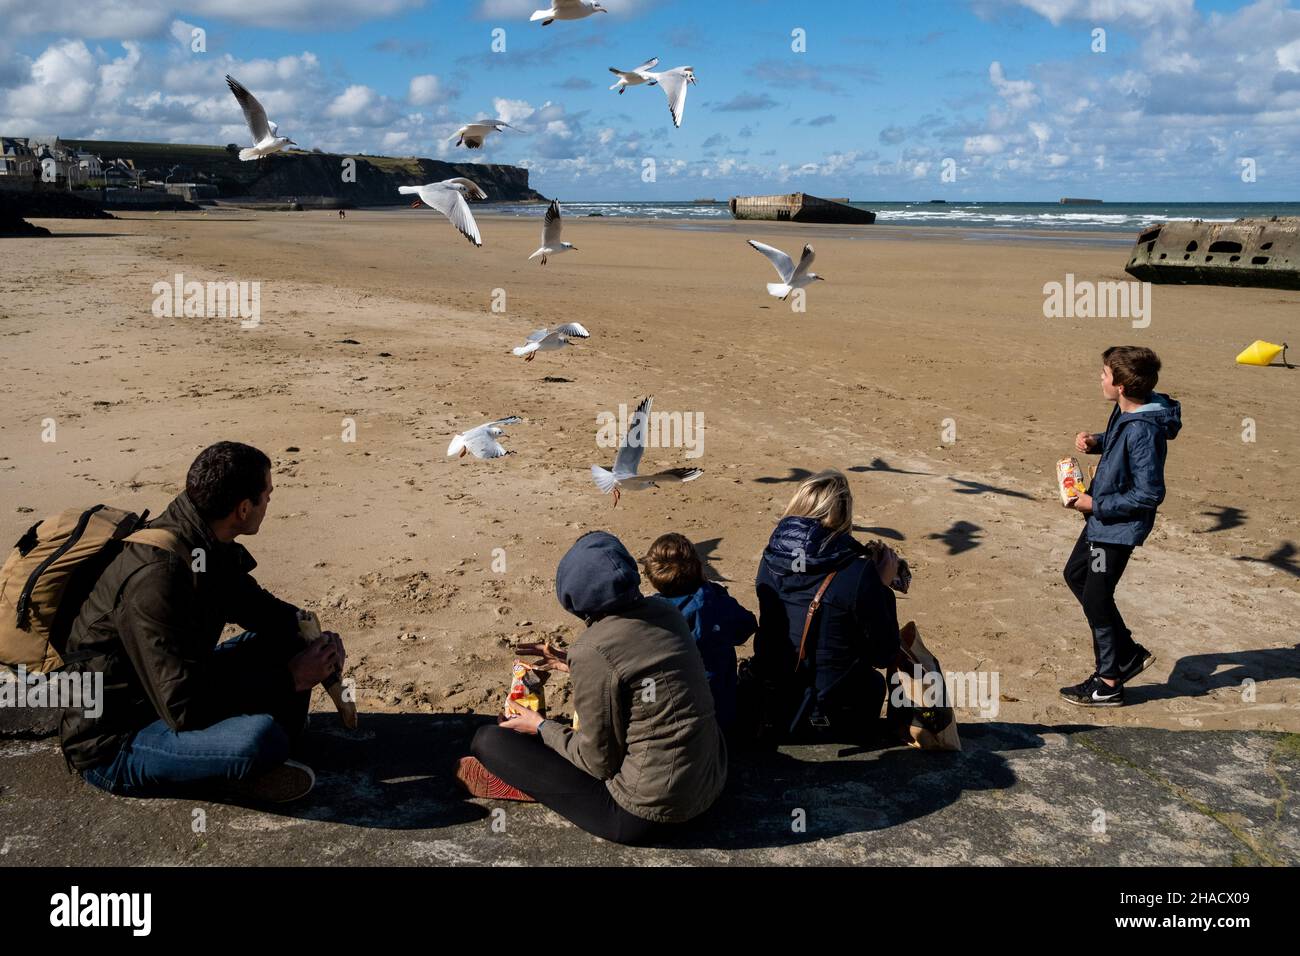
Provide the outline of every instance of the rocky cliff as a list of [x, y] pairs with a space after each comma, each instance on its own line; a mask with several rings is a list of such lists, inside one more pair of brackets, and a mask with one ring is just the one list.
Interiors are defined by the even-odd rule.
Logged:
[[69, 145], [95, 153], [106, 162], [127, 158], [148, 179], [212, 183], [222, 198], [244, 197], [282, 201], [294, 197], [304, 202], [323, 201], [330, 204], [363, 206], [406, 203], [396, 190], [401, 185], [417, 185], [458, 176], [468, 177], [485, 189], [491, 201], [529, 201], [543, 198], [529, 187], [527, 169], [506, 165], [467, 163], [452, 164], [424, 158], [405, 158], [301, 152], [280, 153], [257, 161], [242, 162], [229, 147], [94, 141], [67, 141]]

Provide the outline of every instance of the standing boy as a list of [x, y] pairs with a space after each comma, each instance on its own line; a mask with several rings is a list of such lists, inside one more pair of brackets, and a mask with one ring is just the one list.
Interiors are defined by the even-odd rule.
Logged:
[[1174, 439], [1181, 429], [1180, 404], [1166, 395], [1154, 393], [1162, 363], [1153, 351], [1145, 347], [1119, 346], [1104, 351], [1101, 381], [1103, 398], [1116, 403], [1104, 434], [1079, 433], [1075, 445], [1080, 452], [1101, 455], [1089, 492], [1072, 500], [1070, 506], [1087, 515], [1086, 524], [1064, 569], [1065, 581], [1081, 604], [1092, 632], [1096, 670], [1081, 684], [1061, 689], [1061, 695], [1069, 702], [1083, 706], [1121, 706], [1124, 702], [1123, 685], [1154, 663], [1154, 656], [1132, 638], [1116, 605], [1113, 595], [1135, 547], [1141, 546], [1152, 529], [1156, 513], [1165, 496], [1164, 470], [1168, 440]]

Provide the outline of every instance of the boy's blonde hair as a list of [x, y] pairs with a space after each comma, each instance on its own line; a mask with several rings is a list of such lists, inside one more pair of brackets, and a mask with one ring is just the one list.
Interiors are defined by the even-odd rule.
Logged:
[[804, 481], [791, 499], [782, 517], [803, 517], [816, 519], [834, 535], [851, 532], [853, 520], [853, 498], [846, 476], [838, 470], [829, 469], [819, 473]]

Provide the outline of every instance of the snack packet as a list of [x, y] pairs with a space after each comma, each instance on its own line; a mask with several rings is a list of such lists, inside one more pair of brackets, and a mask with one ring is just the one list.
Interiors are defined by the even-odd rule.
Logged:
[[1072, 500], [1087, 492], [1088, 481], [1079, 462], [1075, 457], [1061, 459], [1058, 463], [1057, 468], [1058, 488], [1063, 506], [1068, 507]]
[[515, 660], [512, 667], [512, 680], [507, 700], [545, 715], [545, 699], [543, 686], [548, 676], [548, 672], [540, 671], [520, 660]]

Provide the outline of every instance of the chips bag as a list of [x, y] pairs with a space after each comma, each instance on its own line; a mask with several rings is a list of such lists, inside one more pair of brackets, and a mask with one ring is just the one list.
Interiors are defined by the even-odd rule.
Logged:
[[512, 667], [512, 680], [507, 700], [545, 715], [545, 699], [543, 686], [549, 674], [538, 670], [523, 661], [515, 660]]
[[1063, 506], [1069, 507], [1070, 501], [1087, 492], [1088, 483], [1081, 466], [1076, 458], [1062, 458], [1058, 463], [1057, 468], [1058, 488]]

